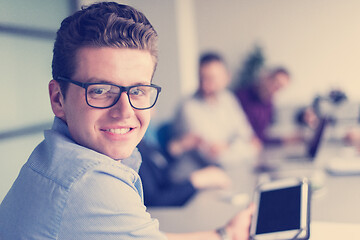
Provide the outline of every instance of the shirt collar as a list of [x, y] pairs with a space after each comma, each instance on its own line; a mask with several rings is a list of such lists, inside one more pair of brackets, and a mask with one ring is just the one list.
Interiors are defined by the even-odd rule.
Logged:
[[[131, 168], [135, 171], [138, 172], [139, 169], [141, 164], [141, 156], [137, 148], [136, 147], [131, 155], [131, 156], [125, 159], [121, 160], [121, 163]], [[57, 132], [65, 136], [75, 143], [70, 133], [67, 125], [66, 122], [61, 119], [55, 116], [54, 121], [52, 126], [52, 130]]]

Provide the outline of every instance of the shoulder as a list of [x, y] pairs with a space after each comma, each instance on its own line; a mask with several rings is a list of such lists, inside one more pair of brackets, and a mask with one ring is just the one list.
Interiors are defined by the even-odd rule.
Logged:
[[[65, 238], [81, 234], [89, 235], [87, 239], [127, 239], [130, 235], [138, 237], [141, 239], [162, 239], [162, 235], [159, 230], [157, 220], [152, 219], [143, 203], [142, 186], [140, 178], [136, 172], [129, 168], [120, 164], [99, 164], [88, 171], [72, 185], [63, 215], [60, 235]], [[94, 226], [97, 234], [93, 235]], [[111, 228], [112, 234], [108, 233]]]
[[181, 103], [181, 107], [184, 108], [191, 106], [196, 105], [204, 101], [202, 99], [198, 94], [193, 94], [195, 95], [188, 96], [182, 99]]
[[[50, 130], [45, 132], [45, 140], [37, 146], [31, 155], [27, 163], [27, 164], [31, 169], [44, 177], [48, 178], [65, 188], [69, 188], [76, 181], [89, 171], [92, 171], [97, 168], [107, 168], [107, 171], [112, 171], [114, 175], [125, 172], [133, 177], [135, 172], [131, 168], [124, 165], [105, 155], [80, 145], [64, 135], [57, 131]], [[133, 165], [140, 164], [141, 160], [141, 156], [136, 150], [129, 159], [124, 160], [133, 163]]]
[[142, 200], [142, 189], [140, 177], [134, 170], [120, 163], [115, 162], [112, 164], [98, 164], [89, 169], [79, 178], [74, 182], [69, 190], [72, 196], [78, 199], [84, 199], [80, 202], [87, 202], [92, 201], [108, 203], [121, 203], [122, 201], [126, 202], [126, 199], [132, 199], [133, 203], [135, 199], [140, 204]]
[[223, 98], [232, 99], [236, 99], [235, 96], [234, 92], [231, 91], [226, 89], [226, 90], [223, 91], [221, 95]]
[[235, 95], [232, 91], [228, 90], [226, 90], [222, 92], [220, 96], [221, 101], [222, 101], [227, 104], [236, 104], [236, 105], [238, 104], [238, 100], [237, 100]]
[[248, 87], [244, 88], [241, 88], [235, 91], [235, 95], [239, 98], [247, 98], [249, 97], [252, 90]]

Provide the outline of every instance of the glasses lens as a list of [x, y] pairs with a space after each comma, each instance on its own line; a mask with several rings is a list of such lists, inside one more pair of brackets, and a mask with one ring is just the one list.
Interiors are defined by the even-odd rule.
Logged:
[[[119, 98], [122, 89], [118, 86], [107, 84], [92, 84], [88, 85], [86, 95], [87, 101], [90, 106], [97, 108], [105, 108], [113, 106]], [[151, 86], [144, 85], [142, 86], [137, 86], [131, 87], [128, 91], [129, 100], [131, 105], [135, 108], [140, 109], [144, 109], [151, 108], [155, 103], [157, 99], [158, 93], [158, 88]]]
[[149, 108], [153, 106], [157, 100], [158, 92], [157, 88], [156, 88], [152, 86], [148, 86], [144, 85], [146, 86], [135, 86], [130, 88], [128, 92], [128, 94], [131, 104], [134, 108], [143, 109]]
[[118, 97], [120, 92], [120, 88], [116, 86], [104, 84], [93, 84], [88, 86], [87, 91], [87, 98], [88, 104], [94, 107], [103, 108], [109, 107], [110, 106], [116, 101]]

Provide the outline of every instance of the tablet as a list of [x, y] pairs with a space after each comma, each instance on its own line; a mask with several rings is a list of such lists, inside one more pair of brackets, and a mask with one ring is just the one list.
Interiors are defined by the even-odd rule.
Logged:
[[310, 235], [309, 229], [310, 215], [310, 198], [309, 185], [307, 179], [286, 179], [278, 180], [259, 185], [256, 189], [254, 196], [254, 201], [256, 208], [252, 221], [250, 232], [251, 239], [262, 240], [267, 240], [304, 239], [308, 239]]

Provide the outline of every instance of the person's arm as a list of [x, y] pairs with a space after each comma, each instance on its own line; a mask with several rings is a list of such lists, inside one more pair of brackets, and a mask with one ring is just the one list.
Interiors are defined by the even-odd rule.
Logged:
[[186, 181], [179, 183], [172, 182], [168, 175], [169, 160], [165, 156], [157, 147], [152, 145], [145, 141], [143, 141], [137, 146], [142, 156], [142, 164], [139, 171], [139, 174], [142, 180], [144, 196], [144, 202], [147, 207], [158, 206], [181, 206], [195, 194], [196, 190], [190, 182], [191, 181]]
[[228, 175], [220, 168], [213, 166], [207, 167], [193, 172], [188, 180], [178, 183], [171, 182], [171, 180], [166, 178], [166, 173], [155, 167], [150, 165], [148, 161], [143, 161], [139, 174], [140, 174], [143, 183], [144, 197], [145, 204], [147, 207], [156, 206], [181, 206], [185, 203], [195, 194], [197, 189], [216, 188], [225, 188], [231, 186], [231, 181]]
[[160, 206], [181, 206], [195, 194], [196, 190], [190, 182], [186, 181], [182, 183], [173, 183], [166, 177], [166, 173], [162, 171], [154, 166], [149, 165], [149, 163], [144, 160], [139, 172], [143, 184], [144, 198], [144, 202], [147, 207]]
[[230, 178], [226, 173], [225, 171], [218, 167], [214, 166], [209, 166], [193, 172], [190, 177], [190, 181], [193, 186], [197, 189], [218, 188], [225, 188], [230, 187], [232, 183]]
[[203, 144], [201, 139], [197, 136], [195, 134], [189, 133], [187, 133], [176, 139], [173, 139], [169, 144], [169, 152], [174, 156], [178, 156], [182, 154], [191, 150], [199, 148], [200, 145]]
[[[249, 240], [249, 232], [251, 220], [252, 215], [254, 211], [254, 205], [251, 205], [246, 209], [237, 214], [224, 228], [229, 239], [234, 240]], [[165, 233], [169, 240], [226, 240], [218, 234], [216, 230], [212, 230], [210, 231], [197, 232], [189, 233]]]
[[143, 160], [139, 172], [143, 185], [145, 206], [181, 206], [194, 195], [197, 189], [212, 188], [224, 188], [230, 186], [231, 181], [227, 174], [222, 169], [213, 166], [195, 171], [190, 175], [190, 178], [181, 182], [173, 182], [168, 176], [169, 164], [166, 162], [170, 161], [155, 147], [149, 144], [145, 141], [143, 141], [137, 146], [140, 152]]

